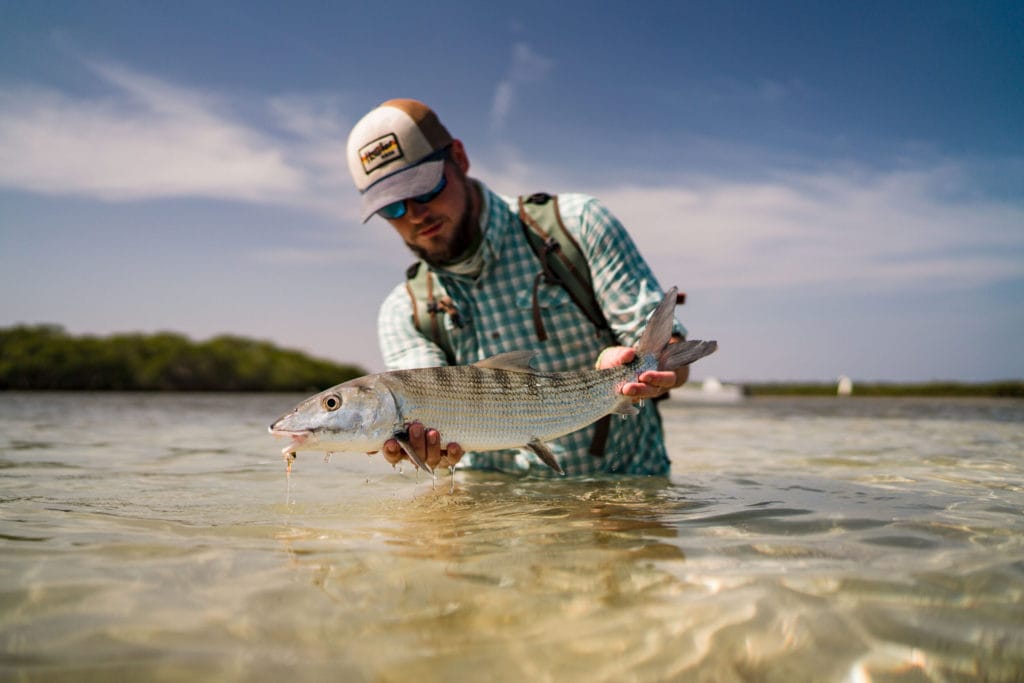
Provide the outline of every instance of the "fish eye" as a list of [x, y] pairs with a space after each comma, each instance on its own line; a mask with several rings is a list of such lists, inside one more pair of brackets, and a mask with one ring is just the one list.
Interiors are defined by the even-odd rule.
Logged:
[[324, 409], [330, 412], [338, 410], [342, 405], [342, 400], [339, 395], [332, 393], [327, 395], [321, 400], [321, 404]]

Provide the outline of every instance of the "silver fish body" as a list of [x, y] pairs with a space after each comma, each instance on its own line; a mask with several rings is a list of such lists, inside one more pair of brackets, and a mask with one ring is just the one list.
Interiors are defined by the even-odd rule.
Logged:
[[457, 442], [466, 452], [528, 447], [558, 472], [562, 470], [544, 442], [578, 430], [611, 413], [636, 414], [631, 399], [619, 393], [619, 387], [651, 369], [676, 369], [716, 350], [716, 342], [688, 341], [669, 344], [676, 291], [672, 288], [655, 311], [637, 345], [633, 362], [608, 369], [553, 373], [536, 372], [529, 365], [532, 352], [515, 352], [497, 355], [470, 366], [447, 366], [386, 372], [366, 376], [335, 386], [309, 398], [270, 425], [271, 434], [293, 438], [283, 452], [289, 457], [299, 450], [376, 452], [389, 438], [397, 438], [411, 459], [420, 467], [426, 467], [404, 442], [406, 426], [416, 421], [439, 431], [441, 443]]
[[[456, 441], [467, 451], [481, 451], [520, 447], [536, 440], [547, 441], [577, 430], [612, 412], [635, 413], [630, 399], [617, 393], [617, 388], [637, 374], [640, 362], [612, 369], [557, 373], [541, 373], [514, 366], [451, 366], [409, 371], [397, 371], [381, 378], [381, 384], [391, 391], [405, 423], [417, 421], [439, 430], [443, 442]], [[489, 360], [493, 362], [501, 360], [500, 356]]]

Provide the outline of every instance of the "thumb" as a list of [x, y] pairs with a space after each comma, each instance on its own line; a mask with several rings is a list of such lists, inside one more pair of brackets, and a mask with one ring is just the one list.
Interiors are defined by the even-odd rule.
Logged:
[[595, 366], [598, 369], [604, 369], [619, 366], [631, 362], [635, 357], [635, 351], [632, 347], [617, 346], [615, 347], [608, 347], [603, 350], [596, 361]]

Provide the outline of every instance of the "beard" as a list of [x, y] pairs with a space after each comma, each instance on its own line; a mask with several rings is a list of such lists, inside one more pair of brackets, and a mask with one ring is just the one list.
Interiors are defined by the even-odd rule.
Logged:
[[472, 255], [482, 242], [482, 234], [478, 222], [472, 218], [470, 208], [470, 193], [471, 189], [466, 182], [465, 203], [462, 209], [460, 219], [450, 241], [441, 247], [429, 251], [417, 245], [406, 243], [412, 252], [422, 260], [433, 266], [443, 267], [463, 260]]

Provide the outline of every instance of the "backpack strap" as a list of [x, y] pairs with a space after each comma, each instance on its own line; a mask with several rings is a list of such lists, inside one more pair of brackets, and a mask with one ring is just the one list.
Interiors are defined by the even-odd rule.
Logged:
[[[579, 244], [568, 231], [561, 219], [557, 197], [544, 193], [536, 193], [529, 196], [519, 196], [519, 217], [529, 244], [541, 262], [542, 270], [534, 280], [532, 307], [536, 334], [542, 342], [548, 338], [540, 311], [538, 293], [541, 282], [559, 285], [565, 290], [576, 305], [599, 331], [611, 330], [595, 296], [589, 265]], [[611, 415], [606, 415], [596, 422], [594, 434], [588, 452], [595, 457], [604, 457], [610, 430]]]
[[543, 192], [527, 196], [520, 196], [518, 202], [520, 220], [529, 244], [542, 264], [542, 270], [535, 279], [533, 290], [533, 317], [536, 333], [540, 341], [546, 341], [548, 337], [540, 312], [538, 293], [541, 282], [559, 285], [565, 290], [576, 305], [599, 331], [610, 329], [594, 293], [590, 269], [581, 247], [562, 222], [556, 197]]
[[419, 260], [406, 270], [406, 288], [412, 303], [414, 324], [421, 334], [429, 339], [443, 351], [449, 365], [455, 365], [454, 344], [441, 316], [442, 313], [448, 314], [455, 326], [462, 327], [459, 315], [452, 301], [435, 275]]

